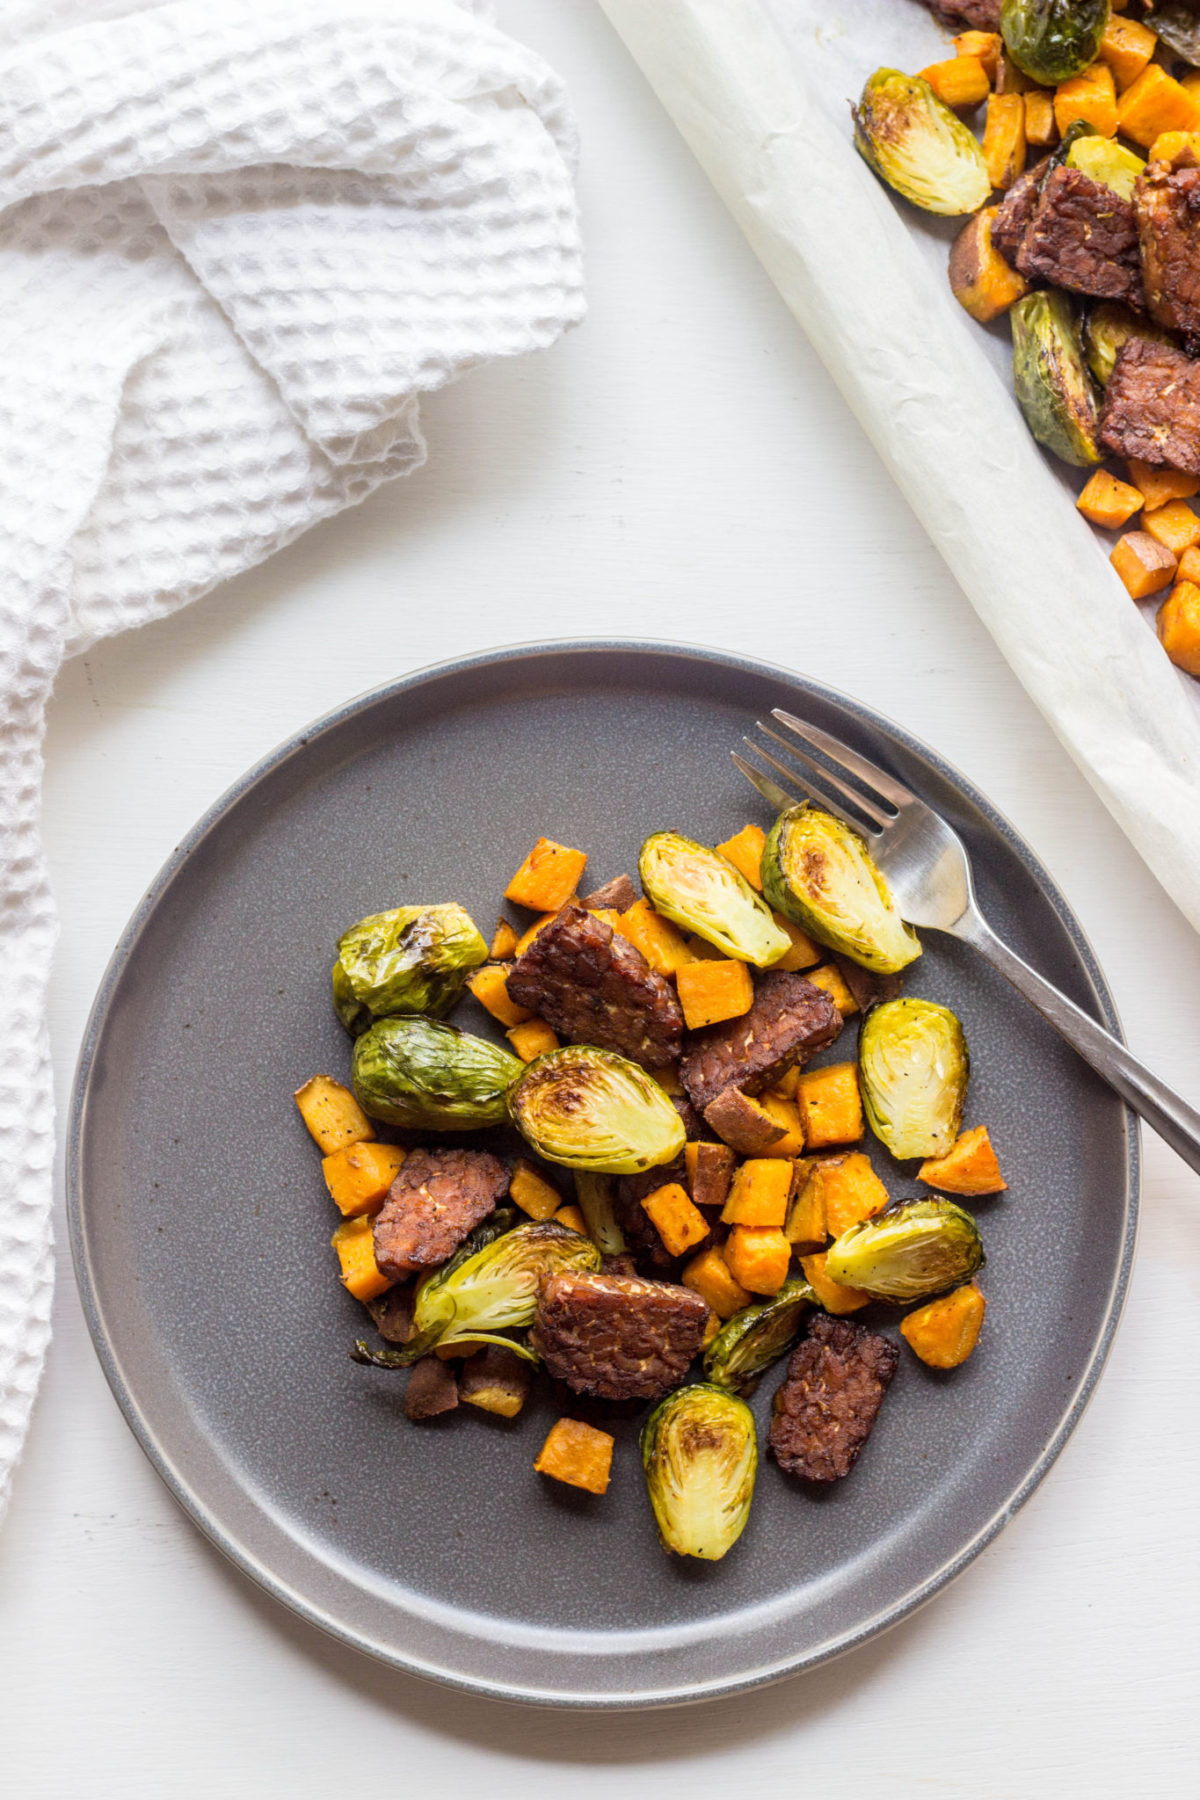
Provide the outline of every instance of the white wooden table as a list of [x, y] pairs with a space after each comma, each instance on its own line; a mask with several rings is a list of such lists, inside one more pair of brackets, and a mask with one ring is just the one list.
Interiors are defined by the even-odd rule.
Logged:
[[[779, 660], [857, 695], [930, 740], [1006, 811], [1065, 888], [1112, 982], [1131, 1043], [1188, 1093], [1200, 1095], [1200, 944], [1133, 855], [1010, 675], [653, 98], [590, 0], [502, 0], [501, 20], [553, 59], [571, 81], [581, 122], [591, 317], [553, 354], [480, 373], [426, 407], [430, 465], [189, 611], [96, 651], [63, 673], [48, 729], [46, 827], [63, 926], [50, 1018], [63, 1103], [92, 992], [128, 913], [181, 834], [241, 770], [314, 715], [387, 678], [454, 653], [517, 640], [594, 633], [700, 640]], [[1196, 1792], [1200, 1434], [1200, 1183], [1155, 1140], [1146, 1138], [1142, 1244], [1125, 1320], [1101, 1390], [1059, 1464], [1027, 1509], [951, 1590], [891, 1635], [811, 1676], [696, 1711], [597, 1719], [469, 1701], [377, 1667], [295, 1621], [233, 1571], [182, 1517], [126, 1430], [93, 1357], [63, 1248], [51, 1362], [0, 1550], [0, 1788], [15, 1800], [167, 1800], [486, 1795], [493, 1800], [567, 1788], [574, 1797], [857, 1791], [980, 1800], [1167, 1799]]]

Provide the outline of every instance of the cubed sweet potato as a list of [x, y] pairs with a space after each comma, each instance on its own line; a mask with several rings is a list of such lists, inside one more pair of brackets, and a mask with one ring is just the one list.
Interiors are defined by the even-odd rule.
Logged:
[[467, 986], [474, 996], [492, 1016], [507, 1027], [517, 1026], [531, 1019], [532, 1013], [512, 1000], [507, 990], [507, 977], [512, 964], [486, 964], [474, 972], [468, 979]]
[[728, 1197], [721, 1214], [722, 1222], [732, 1225], [782, 1228], [786, 1217], [788, 1201], [792, 1189], [794, 1170], [791, 1162], [768, 1159], [751, 1159], [742, 1163], [735, 1172]]
[[862, 1136], [864, 1125], [856, 1065], [852, 1063], [840, 1063], [802, 1072], [797, 1086], [796, 1099], [808, 1149], [816, 1149], [855, 1142]]
[[958, 234], [951, 249], [948, 267], [949, 281], [956, 298], [970, 316], [982, 323], [991, 322], [1027, 293], [1029, 284], [1000, 254], [992, 244], [991, 229], [998, 207], [988, 207], [977, 212]]
[[802, 1154], [805, 1148], [805, 1140], [803, 1127], [795, 1100], [768, 1091], [759, 1097], [759, 1104], [768, 1115], [784, 1128], [784, 1135], [764, 1149], [762, 1155], [773, 1158], [793, 1158]]
[[734, 1279], [753, 1294], [770, 1295], [776, 1293], [786, 1280], [791, 1257], [791, 1248], [780, 1227], [766, 1228], [738, 1225], [732, 1228], [724, 1249], [725, 1260]]
[[1159, 638], [1170, 660], [1191, 676], [1200, 677], [1200, 587], [1189, 580], [1177, 584], [1158, 610], [1156, 625]]
[[534, 1464], [535, 1471], [563, 1483], [597, 1495], [605, 1494], [609, 1483], [615, 1439], [609, 1434], [578, 1420], [561, 1418], [552, 1427]]
[[559, 1039], [551, 1027], [540, 1019], [532, 1018], [508, 1030], [506, 1034], [516, 1055], [523, 1061], [528, 1062], [559, 1047]]
[[1023, 95], [1019, 92], [1003, 93], [998, 91], [988, 99], [982, 148], [989, 179], [993, 188], [1007, 189], [1024, 170], [1026, 157], [1025, 114]]
[[512, 1419], [522, 1410], [531, 1384], [532, 1364], [501, 1345], [489, 1345], [465, 1363], [458, 1379], [458, 1394], [461, 1401], [498, 1416]]
[[719, 1318], [726, 1319], [750, 1304], [752, 1296], [733, 1276], [721, 1248], [711, 1244], [685, 1265], [680, 1276], [681, 1284], [699, 1294]]
[[587, 862], [586, 853], [541, 837], [504, 890], [505, 899], [540, 912], [557, 912], [575, 893]]
[[824, 1193], [826, 1224], [830, 1237], [835, 1238], [851, 1226], [882, 1211], [890, 1203], [887, 1189], [872, 1167], [869, 1159], [864, 1152], [851, 1152], [821, 1160], [821, 1177]]
[[925, 1160], [918, 1171], [918, 1179], [943, 1191], [965, 1195], [983, 1195], [1004, 1191], [1007, 1185], [1002, 1177], [999, 1164], [986, 1126], [978, 1126], [961, 1134], [945, 1156]]
[[813, 1288], [824, 1311], [836, 1316], [842, 1316], [859, 1310], [870, 1303], [870, 1295], [861, 1290], [836, 1283], [825, 1272], [828, 1252], [819, 1251], [800, 1257], [801, 1270]]
[[773, 1117], [761, 1103], [733, 1088], [728, 1088], [703, 1111], [706, 1123], [733, 1149], [744, 1155], [757, 1155], [784, 1136], [785, 1126]]
[[348, 1217], [376, 1211], [382, 1206], [389, 1189], [406, 1157], [406, 1152], [402, 1147], [367, 1140], [349, 1145], [323, 1158], [322, 1169], [330, 1195], [341, 1212]]
[[672, 923], [656, 913], [644, 897], [622, 914], [615, 929], [638, 949], [652, 969], [663, 975], [676, 975], [680, 969], [697, 960], [682, 935]]
[[952, 41], [956, 56], [976, 58], [986, 71], [989, 81], [995, 81], [1002, 51], [1002, 39], [999, 33], [982, 30], [969, 30], [955, 36]]
[[735, 1163], [735, 1152], [728, 1145], [705, 1142], [689, 1142], [685, 1149], [685, 1164], [693, 1202], [700, 1207], [722, 1207], [727, 1199]]
[[585, 1217], [581, 1209], [575, 1203], [571, 1203], [560, 1206], [553, 1216], [554, 1222], [577, 1232], [584, 1237], [589, 1235]]
[[1161, 133], [1175, 130], [1190, 131], [1200, 126], [1200, 109], [1195, 98], [1160, 65], [1150, 62], [1142, 72], [1122, 93], [1117, 104], [1117, 125], [1121, 134], [1144, 147], [1150, 147]]
[[801, 1072], [799, 1065], [793, 1063], [765, 1092], [784, 1099], [794, 1100]]
[[1165, 163], [1172, 171], [1200, 166], [1200, 132], [1182, 131], [1169, 131], [1158, 135], [1148, 152], [1149, 161]]
[[1060, 134], [1064, 134], [1075, 120], [1084, 120], [1100, 135], [1111, 137], [1116, 133], [1118, 121], [1118, 105], [1112, 68], [1106, 63], [1098, 60], [1079, 74], [1060, 83], [1055, 89], [1054, 106], [1056, 123]]
[[842, 1017], [848, 1017], [859, 1010], [858, 1003], [839, 969], [832, 962], [806, 972], [806, 979], [829, 994]]
[[1144, 506], [1150, 509], [1156, 509], [1173, 499], [1186, 499], [1200, 493], [1200, 476], [1168, 467], [1153, 465], [1131, 458], [1127, 464], [1130, 481], [1142, 494]]
[[976, 1345], [986, 1310], [985, 1297], [975, 1282], [970, 1282], [930, 1302], [907, 1315], [900, 1324], [900, 1332], [918, 1357], [929, 1366], [941, 1369], [956, 1368], [966, 1361]]
[[790, 949], [772, 965], [772, 969], [790, 972], [803, 971], [820, 962], [824, 952], [812, 939], [782, 913], [773, 910], [772, 915], [777, 926], [781, 928], [790, 939]]
[[1054, 112], [1054, 97], [1052, 91], [1040, 88], [1032, 88], [1023, 95], [1027, 146], [1038, 148], [1049, 148], [1057, 143], [1059, 135]]
[[756, 824], [748, 823], [734, 836], [716, 846], [717, 852], [733, 864], [756, 891], [762, 891], [761, 862], [767, 834]]
[[680, 1183], [671, 1182], [659, 1187], [640, 1203], [654, 1226], [667, 1252], [673, 1256], [682, 1256], [709, 1236], [710, 1225]]
[[1200, 546], [1187, 549], [1180, 557], [1176, 574], [1177, 581], [1187, 581], [1200, 585]]
[[1143, 513], [1142, 529], [1153, 537], [1178, 559], [1184, 551], [1200, 543], [1200, 518], [1185, 500], [1175, 499], [1156, 509], [1148, 509]]
[[1104, 529], [1118, 530], [1143, 507], [1143, 496], [1137, 488], [1120, 480], [1105, 469], [1098, 469], [1092, 474], [1082, 490], [1076, 502], [1077, 508], [1089, 522]]
[[375, 1259], [372, 1218], [366, 1214], [344, 1219], [337, 1227], [330, 1241], [338, 1257], [343, 1284], [355, 1298], [365, 1303], [385, 1291], [392, 1283], [380, 1270]]
[[489, 949], [489, 958], [494, 961], [507, 961], [512, 959], [516, 952], [519, 934], [511, 922], [500, 918], [497, 923]]
[[509, 1197], [533, 1219], [540, 1222], [553, 1217], [563, 1203], [560, 1193], [548, 1180], [525, 1159], [519, 1159], [514, 1167], [509, 1186]]
[[1145, 598], [1170, 584], [1176, 571], [1176, 558], [1164, 545], [1144, 531], [1133, 531], [1122, 536], [1110, 555], [1110, 562], [1133, 599]]
[[1158, 42], [1156, 34], [1138, 21], [1123, 19], [1113, 13], [1109, 19], [1101, 39], [1098, 52], [1100, 58], [1111, 67], [1117, 89], [1122, 92], [1140, 75], [1153, 57]]
[[796, 1253], [802, 1255], [818, 1251], [826, 1245], [829, 1235], [825, 1218], [824, 1187], [819, 1171], [824, 1158], [797, 1160], [795, 1178], [784, 1226], [784, 1234]]
[[953, 109], [972, 110], [986, 99], [991, 89], [991, 80], [980, 59], [972, 55], [959, 54], [952, 58], [926, 67], [920, 71], [921, 77], [927, 81], [942, 102]]
[[324, 1155], [330, 1155], [351, 1144], [373, 1139], [375, 1135], [374, 1127], [359, 1105], [353, 1093], [341, 1083], [326, 1075], [316, 1075], [295, 1092], [296, 1103], [307, 1128]]
[[695, 1030], [747, 1013], [754, 1001], [754, 988], [749, 969], [744, 962], [729, 959], [695, 961], [679, 968], [676, 979], [679, 999], [688, 1029]]
[[1024, 74], [1008, 54], [1002, 51], [998, 60], [994, 83], [996, 93], [1003, 96], [1010, 95], [1022, 95], [1036, 85], [1030, 77]]

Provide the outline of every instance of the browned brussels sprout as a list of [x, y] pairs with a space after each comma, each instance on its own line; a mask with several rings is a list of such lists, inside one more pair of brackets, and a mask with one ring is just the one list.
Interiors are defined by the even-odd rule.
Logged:
[[379, 1017], [400, 1014], [442, 1017], [460, 998], [468, 974], [486, 960], [489, 949], [470, 917], [457, 903], [401, 907], [362, 919], [339, 938], [332, 978], [335, 1011], [345, 1028], [356, 1036]]
[[674, 832], [656, 832], [644, 842], [638, 861], [642, 887], [657, 912], [724, 952], [726, 956], [764, 968], [779, 960], [791, 948], [791, 941], [774, 919], [770, 909], [737, 868], [718, 853]]
[[977, 1222], [966, 1211], [946, 1199], [910, 1201], [848, 1228], [829, 1248], [824, 1272], [831, 1280], [861, 1290], [878, 1299], [905, 1302], [925, 1299], [966, 1282], [986, 1261]]
[[960, 1128], [969, 1076], [969, 1055], [962, 1025], [950, 1008], [916, 997], [902, 997], [874, 1007], [862, 1025], [859, 1048], [859, 1081], [867, 1120], [876, 1136], [899, 1160], [945, 1155], [952, 1146]]
[[647, 1490], [663, 1545], [668, 1551], [705, 1560], [720, 1560], [736, 1542], [748, 1521], [757, 1472], [757, 1443], [754, 1417], [746, 1403], [723, 1387], [697, 1383], [669, 1393], [652, 1412], [642, 1431], [641, 1447]]
[[513, 1120], [532, 1148], [547, 1160], [585, 1171], [614, 1174], [630, 1174], [674, 1160], [683, 1150], [687, 1138], [680, 1115], [660, 1085], [637, 1064], [600, 1047], [572, 1045], [541, 1055], [525, 1067], [509, 1095]]
[[1013, 375], [1016, 397], [1033, 436], [1051, 452], [1073, 466], [1085, 467], [1103, 460], [1097, 438], [1098, 416], [1096, 395], [1081, 349], [1073, 308], [1065, 295], [1053, 289], [1030, 293], [1010, 309], [1013, 346]]
[[858, 964], [882, 974], [896, 973], [921, 955], [920, 941], [901, 917], [888, 886], [861, 837], [834, 816], [805, 802], [780, 814], [767, 838], [762, 861], [764, 891], [770, 904], [803, 928], [808, 934]]
[[1095, 61], [1110, 12], [1110, 0], [1003, 0], [1000, 18], [1001, 32], [1007, 51], [1019, 68], [1041, 86], [1052, 87], [1080, 73]]
[[939, 99], [925, 79], [888, 68], [880, 68], [866, 81], [858, 107], [853, 109], [856, 148], [876, 173], [901, 195], [922, 209], [941, 215], [960, 215], [975, 212], [986, 203], [992, 189], [981, 147], [969, 128]]
[[409, 1129], [466, 1130], [502, 1123], [508, 1118], [507, 1090], [525, 1067], [519, 1059], [494, 1044], [439, 1021], [398, 1016], [380, 1019], [356, 1040], [352, 1062], [352, 1082], [359, 1104], [370, 1117]]

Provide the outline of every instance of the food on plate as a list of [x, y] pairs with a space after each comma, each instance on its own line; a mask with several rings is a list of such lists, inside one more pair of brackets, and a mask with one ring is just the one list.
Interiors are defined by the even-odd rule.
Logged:
[[786, 1473], [824, 1484], [843, 1478], [850, 1472], [870, 1435], [900, 1359], [897, 1347], [889, 1339], [847, 1321], [820, 1314], [815, 1317], [803, 1342], [792, 1352], [786, 1376], [774, 1396], [768, 1442], [773, 1458]]
[[641, 1449], [647, 1492], [662, 1543], [669, 1552], [711, 1561], [723, 1558], [740, 1537], [749, 1519], [758, 1465], [755, 1417], [743, 1400], [723, 1388], [709, 1384], [696, 1384], [678, 1389], [660, 1402], [643, 1427]]
[[919, 1199], [891, 1207], [883, 1214], [851, 1226], [830, 1246], [826, 1266], [829, 1277], [843, 1285], [855, 1287], [875, 1298], [902, 1302], [925, 1299], [969, 1278], [984, 1264], [984, 1250], [977, 1224], [968, 1212], [946, 1199]]
[[[936, 214], [970, 213], [949, 253], [949, 283], [963, 309], [984, 326], [1009, 315], [1014, 394], [1034, 438], [1061, 461], [1087, 471], [1077, 509], [1097, 530], [1118, 531], [1156, 507], [1137, 469], [1170, 483], [1200, 475], [1200, 7], [1192, 0], [982, 0], [923, 0], [955, 35], [950, 54], [915, 76], [884, 67], [867, 76], [854, 117], [855, 143], [875, 171], [914, 204]], [[1157, 535], [1148, 516], [1111, 551], [1113, 567], [1134, 600], [1153, 599], [1176, 580], [1177, 543], [1164, 539], [1156, 550], [1144, 541]], [[1157, 633], [1167, 655], [1183, 672], [1199, 677], [1184, 593], [1158, 606]], [[961, 200], [981, 164], [984, 185], [967, 205]], [[1193, 485], [1164, 497], [1185, 501], [1198, 491]]]
[[526, 1066], [497, 1045], [447, 1023], [419, 1017], [394, 1016], [379, 1020], [355, 1041], [352, 1063], [353, 1090], [364, 1112], [374, 1119], [410, 1129], [467, 1130], [498, 1124], [508, 1117], [507, 1089]]
[[765, 894], [770, 903], [818, 941], [864, 967], [883, 974], [897, 973], [920, 955], [920, 943], [912, 929], [902, 920], [884, 877], [873, 860], [862, 837], [832, 815], [806, 802], [782, 812], [767, 837], [762, 863]]
[[[765, 1372], [791, 1355], [770, 1423], [769, 1443], [782, 1470], [822, 1482], [847, 1474], [871, 1427], [899, 1355], [895, 1343], [849, 1318], [879, 1304], [927, 1302], [900, 1324], [914, 1356], [948, 1370], [968, 1359], [983, 1317], [981, 1235], [971, 1215], [945, 1197], [892, 1203], [886, 1155], [923, 1157], [918, 1178], [950, 1195], [999, 1194], [1006, 1186], [985, 1124], [961, 1128], [969, 1068], [962, 1026], [948, 1009], [898, 990], [920, 953], [862, 839], [813, 806], [789, 809], [769, 831], [748, 823], [713, 850], [682, 832], [651, 832], [638, 863], [644, 892], [620, 875], [577, 899], [587, 853], [541, 837], [505, 891], [535, 916], [500, 919], [487, 946], [457, 902], [398, 907], [358, 922], [337, 943], [353, 1087], [329, 1075], [313, 1076], [294, 1095], [339, 1220], [331, 1240], [345, 1292], [365, 1308], [375, 1334], [353, 1339], [353, 1362], [405, 1381], [404, 1416], [457, 1431], [484, 1412], [517, 1432], [538, 1388], [553, 1381], [561, 1413], [533, 1465], [539, 1474], [596, 1495], [605, 1493], [627, 1419], [640, 1412], [643, 1467], [661, 1542], [676, 1554], [716, 1561], [732, 1548], [748, 1519], [758, 1467], [757, 1424], [747, 1403]], [[1160, 537], [1180, 546], [1189, 536], [1179, 490], [1140, 466], [1138, 492]], [[434, 1015], [469, 990], [489, 1014], [487, 1038]], [[1200, 630], [1200, 583], [1179, 580], [1171, 631]], [[864, 1101], [879, 1147], [864, 1150]]]
[[969, 1077], [969, 1052], [961, 1023], [949, 1008], [915, 997], [903, 997], [876, 1007], [865, 1021], [860, 1040], [860, 1081], [864, 1110], [871, 1129], [898, 1160], [944, 1156], [954, 1143], [961, 1122]]
[[339, 939], [332, 974], [334, 1006], [339, 1020], [353, 1036], [363, 1031], [377, 1018], [394, 1014], [411, 1014], [441, 1017], [460, 999], [468, 974], [487, 959], [489, 949], [468, 913], [460, 905], [450, 904], [402, 907], [363, 918]]
[[574, 1168], [612, 1174], [632, 1173], [671, 1162], [682, 1153], [687, 1138], [684, 1124], [669, 1097], [643, 1068], [609, 1050], [586, 1044], [566, 1046], [526, 1065], [509, 1096], [513, 1121], [532, 1148], [547, 1160]]

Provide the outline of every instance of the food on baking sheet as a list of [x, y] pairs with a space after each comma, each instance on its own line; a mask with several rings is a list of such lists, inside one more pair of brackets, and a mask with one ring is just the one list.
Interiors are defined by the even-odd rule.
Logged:
[[[1034, 438], [1061, 461], [1088, 471], [1077, 509], [1098, 530], [1118, 531], [1155, 507], [1134, 465], [1171, 479], [1200, 474], [1200, 6], [1186, 0], [1002, 0], [921, 0], [955, 35], [946, 58], [911, 76], [887, 67], [868, 75], [854, 115], [854, 142], [872, 168], [911, 203], [938, 214], [971, 213], [949, 251], [949, 283], [961, 306], [981, 325], [1010, 317], [1015, 395]], [[1199, 675], [1190, 622], [1191, 596], [1175, 577], [1179, 549], [1156, 533], [1148, 516], [1112, 549], [1112, 565], [1134, 600], [1156, 599], [1158, 636], [1172, 662], [1189, 675]], [[981, 165], [986, 185], [967, 206], [961, 201]]]
[[[331, 1075], [313, 1076], [294, 1095], [339, 1221], [331, 1239], [343, 1286], [374, 1326], [349, 1352], [362, 1367], [407, 1378], [402, 1411], [413, 1424], [459, 1431], [483, 1414], [514, 1432], [550, 1384], [560, 1414], [532, 1464], [537, 1474], [601, 1498], [636, 1414], [651, 1523], [671, 1553], [714, 1561], [731, 1551], [748, 1520], [758, 1467], [758, 1427], [749, 1405], [765, 1372], [791, 1358], [765, 1425], [780, 1469], [822, 1483], [847, 1474], [870, 1430], [900, 1353], [895, 1342], [845, 1315], [921, 1302], [900, 1325], [916, 1364], [951, 1370], [969, 1358], [983, 1318], [981, 1233], [970, 1215], [948, 1198], [893, 1201], [886, 1156], [923, 1157], [917, 1178], [949, 1195], [998, 1195], [1006, 1186], [986, 1125], [961, 1130], [969, 1070], [963, 1029], [949, 1009], [898, 991], [919, 951], [862, 839], [813, 806], [789, 809], [769, 831], [749, 823], [709, 851], [699, 839], [663, 830], [645, 838], [639, 864], [643, 894], [623, 875], [576, 899], [588, 854], [542, 836], [507, 888], [534, 917], [501, 917], [488, 947], [457, 903], [394, 908], [361, 921], [339, 939], [334, 1008], [353, 1035], [352, 1089]], [[1139, 463], [1135, 495], [1156, 553], [1200, 556], [1187, 527], [1186, 488]], [[1181, 575], [1161, 624], [1181, 656], [1200, 653], [1200, 583]], [[435, 1015], [467, 993], [489, 1016], [486, 1038]], [[868, 1118], [881, 1147], [862, 1148]], [[1096, 489], [1095, 508], [1121, 501]]]

